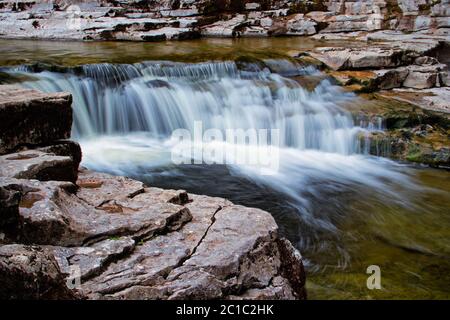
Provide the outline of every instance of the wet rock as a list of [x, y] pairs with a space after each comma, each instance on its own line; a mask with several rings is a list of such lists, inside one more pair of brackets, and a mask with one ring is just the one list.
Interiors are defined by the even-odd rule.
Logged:
[[[67, 182], [27, 180], [0, 178], [0, 190], [10, 192], [1, 198], [8, 201], [11, 211], [19, 217], [17, 241], [43, 245], [37, 249], [45, 251], [46, 257], [51, 260], [61, 278], [67, 277], [74, 268], [78, 268], [81, 284], [76, 293], [82, 298], [123, 299], [202, 299], [252, 297], [269, 297], [279, 299], [305, 298], [303, 276], [301, 256], [284, 240], [278, 238], [276, 225], [270, 214], [264, 211], [235, 205], [225, 199], [191, 195], [182, 190], [166, 190], [144, 186], [140, 183], [129, 179], [91, 172], [82, 168], [77, 185]], [[10, 266], [12, 257], [8, 256], [5, 263]]]
[[423, 125], [418, 128], [410, 128], [392, 129], [382, 133], [370, 133], [361, 138], [362, 145], [366, 147], [369, 153], [378, 156], [388, 157], [393, 159], [419, 163], [433, 167], [450, 168], [450, 149], [445, 147], [446, 135], [441, 129], [431, 131], [423, 130]]
[[71, 95], [67, 93], [59, 93], [49, 94], [40, 92], [11, 85], [0, 85], [0, 117], [2, 121], [0, 128], [0, 155], [13, 151], [20, 146], [25, 145], [45, 145], [59, 139], [67, 139], [70, 135], [72, 120]]
[[68, 181], [75, 182], [77, 179], [78, 167], [78, 163], [74, 162], [71, 157], [63, 156], [57, 156], [53, 154], [35, 150], [29, 150], [0, 156], [0, 176], [21, 179], [34, 179], [44, 181], [54, 180], [59, 181]]
[[303, 261], [300, 252], [296, 249], [293, 246], [286, 238], [280, 238], [277, 243], [279, 248], [282, 274], [289, 282], [294, 292], [296, 297], [304, 299], [306, 298], [306, 292], [305, 287], [306, 281], [305, 272], [303, 264], [299, 264], [298, 261]]
[[358, 71], [329, 71], [328, 73], [337, 80], [339, 84], [346, 86], [359, 85], [360, 87], [359, 92], [372, 92], [378, 90], [383, 90], [402, 87], [404, 81], [408, 74], [408, 70], [404, 67], [398, 67], [400, 68], [389, 69]]
[[177, 231], [162, 235], [138, 245], [131, 256], [110, 266], [102, 275], [87, 282], [85, 286], [88, 294], [98, 294], [129, 299], [138, 298], [147, 299], [165, 296], [165, 288], [148, 288], [148, 293], [142, 296], [144, 289], [140, 286], [147, 286], [156, 285], [163, 282], [168, 275], [170, 271], [182, 264], [193, 252], [212, 224], [215, 213], [223, 207], [232, 204], [224, 199], [190, 195], [193, 200], [185, 206], [192, 215], [192, 220]]
[[15, 244], [0, 246], [0, 299], [74, 299], [78, 298], [76, 292], [68, 289], [66, 285], [66, 281], [56, 261], [51, 253], [45, 249], [34, 246], [27, 246]]
[[402, 86], [409, 73], [408, 69], [403, 67], [392, 69], [385, 69], [374, 71], [377, 76], [373, 83], [373, 88], [376, 88], [378, 90], [384, 90], [389, 89], [398, 88]]
[[296, 298], [293, 294], [291, 289], [289, 289], [289, 282], [283, 277], [278, 276], [273, 278], [270, 286], [261, 289], [255, 288], [247, 290], [240, 295], [231, 295], [227, 297], [227, 299], [234, 300], [295, 300]]

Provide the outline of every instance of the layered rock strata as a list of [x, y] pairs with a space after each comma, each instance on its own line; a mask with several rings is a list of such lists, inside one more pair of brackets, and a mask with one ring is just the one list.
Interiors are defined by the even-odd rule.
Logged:
[[450, 27], [450, 12], [448, 0], [433, 1], [429, 0], [366, 0], [360, 1], [350, 0], [312, 1], [298, 0], [246, 0], [242, 1], [220, 0], [172, 0], [156, 1], [60, 0], [1, 0], [0, 5], [0, 36], [10, 38], [40, 38], [53, 39], [154, 41], [196, 38], [202, 36], [224, 37], [297, 35], [302, 36], [362, 31], [393, 30], [408, 32], [432, 32]]

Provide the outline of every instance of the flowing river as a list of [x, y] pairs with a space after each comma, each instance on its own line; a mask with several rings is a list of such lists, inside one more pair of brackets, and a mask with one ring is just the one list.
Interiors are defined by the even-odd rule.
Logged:
[[[1, 45], [10, 50], [0, 53], [1, 72], [24, 86], [49, 92], [68, 91], [73, 94], [74, 120], [72, 137], [81, 143], [83, 151], [83, 165], [92, 169], [132, 177], [157, 187], [185, 189], [189, 192], [229, 198], [232, 202], [265, 209], [273, 214], [283, 235], [290, 239], [302, 253], [307, 270], [307, 286], [310, 299], [423, 298], [450, 298], [450, 175], [448, 171], [415, 166], [368, 155], [360, 143], [360, 135], [373, 130], [383, 130], [382, 121], [364, 126], [355, 119], [345, 106], [366, 103], [363, 99], [338, 87], [313, 67], [300, 64], [280, 53], [323, 45], [298, 39], [251, 39], [236, 41], [228, 40], [204, 40], [166, 44], [129, 44], [125, 43], [77, 44], [60, 43], [59, 48], [53, 43], [26, 41], [1, 41]], [[227, 129], [278, 129], [279, 139], [276, 147], [277, 167], [264, 175], [256, 165], [198, 163], [175, 165], [170, 152], [175, 143], [171, 136], [174, 130], [182, 128], [193, 134], [199, 120], [204, 130], [214, 128], [224, 133]], [[368, 290], [366, 268], [372, 265], [380, 266], [382, 290]], [[248, 153], [257, 152], [258, 146], [248, 143], [239, 146], [239, 152]], [[223, 149], [227, 155], [234, 146], [224, 142]]]

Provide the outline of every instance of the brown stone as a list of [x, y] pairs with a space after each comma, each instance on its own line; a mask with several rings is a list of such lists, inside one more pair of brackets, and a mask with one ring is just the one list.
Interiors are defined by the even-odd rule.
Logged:
[[67, 93], [55, 93], [49, 94], [40, 92], [11, 85], [0, 85], [0, 117], [2, 121], [0, 128], [0, 154], [4, 154], [16, 150], [19, 146], [40, 145], [45, 145], [59, 139], [68, 139], [70, 135], [72, 120], [71, 95]]

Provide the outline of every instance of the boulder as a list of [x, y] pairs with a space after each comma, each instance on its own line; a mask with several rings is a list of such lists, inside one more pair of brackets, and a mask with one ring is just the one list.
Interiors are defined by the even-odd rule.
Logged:
[[26, 89], [13, 85], [0, 85], [0, 117], [2, 121], [0, 128], [0, 154], [4, 154], [16, 150], [19, 146], [40, 145], [49, 144], [54, 141], [60, 139], [66, 139], [70, 137], [72, 120], [71, 95], [67, 93], [56, 93], [52, 94], [44, 93], [34, 90]]
[[415, 56], [401, 49], [378, 47], [348, 48], [337, 47], [325, 47], [321, 48], [318, 48], [310, 52], [311, 56], [319, 60], [333, 70], [369, 69], [377, 69], [382, 68], [395, 67], [409, 63]]
[[[3, 196], [1, 200], [7, 200], [18, 221], [16, 241], [41, 245], [32, 248], [42, 251], [42, 265], [51, 264], [59, 283], [54, 287], [62, 289], [61, 282], [74, 270], [78, 270], [80, 286], [61, 296], [95, 299], [214, 299], [221, 298], [234, 299], [249, 298], [298, 299], [305, 298], [304, 285], [304, 271], [300, 254], [285, 240], [279, 238], [275, 222], [270, 214], [262, 210], [235, 205], [226, 199], [187, 194], [184, 190], [166, 190], [145, 186], [141, 183], [122, 177], [116, 177], [81, 169], [77, 185], [67, 182], [27, 180], [0, 177], [0, 189], [19, 194]], [[12, 294], [12, 288], [5, 294], [14, 297], [27, 296], [20, 290]], [[4, 256], [4, 265], [12, 265], [13, 255]], [[11, 282], [20, 280], [22, 275], [10, 274]], [[47, 282], [46, 277], [38, 280]], [[0, 267], [2, 262], [0, 249]]]
[[59, 181], [69, 181], [74, 182], [77, 180], [78, 168], [78, 163], [73, 161], [72, 157], [64, 156], [58, 156], [51, 153], [47, 153], [37, 150], [28, 150], [0, 156], [0, 176], [21, 179], [34, 179], [44, 181], [54, 180]]
[[397, 88], [401, 87], [407, 77], [409, 72], [407, 68], [403, 67], [391, 69], [383, 69], [374, 71], [376, 77], [373, 82], [372, 86], [374, 89], [383, 90]]
[[100, 273], [110, 263], [116, 261], [133, 250], [136, 242], [130, 237], [118, 237], [104, 240], [87, 247], [70, 247], [44, 246], [48, 251], [52, 253], [56, 260], [61, 271], [65, 274], [70, 274], [70, 267], [76, 266], [79, 270], [79, 275], [81, 282]]

